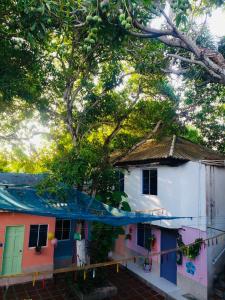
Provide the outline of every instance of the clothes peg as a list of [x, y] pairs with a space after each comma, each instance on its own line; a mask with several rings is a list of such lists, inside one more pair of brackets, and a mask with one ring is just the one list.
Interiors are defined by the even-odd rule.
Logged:
[[119, 271], [119, 263], [118, 265], [117, 263], [116, 268], [117, 274]]
[[84, 269], [83, 278], [85, 281], [86, 279], [86, 271]]
[[34, 288], [35, 284], [38, 274], [38, 272], [35, 272], [33, 275], [33, 279], [32, 284]]

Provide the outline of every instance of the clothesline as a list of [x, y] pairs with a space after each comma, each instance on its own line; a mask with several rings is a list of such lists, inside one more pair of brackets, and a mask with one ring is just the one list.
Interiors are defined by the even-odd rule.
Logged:
[[[128, 262], [132, 261], [135, 263], [138, 259], [147, 257], [142, 255], [137, 255], [139, 256], [134, 256], [126, 258], [119, 259], [111, 261], [93, 264], [86, 265], [82, 266], [72, 265], [70, 267], [55, 269], [57, 270], [45, 271], [35, 272], [25, 273], [6, 275], [0, 275], [0, 279], [7, 279], [21, 277], [28, 276], [32, 276], [39, 277], [44, 276], [48, 274], [54, 274], [65, 273], [69, 272], [82, 271], [86, 272], [87, 270], [110, 266], [114, 265], [125, 264]], [[203, 243], [206, 247], [207, 245], [205, 244], [211, 240], [217, 239], [220, 237], [225, 235], [225, 233], [224, 232], [209, 238], [203, 239], [201, 240], [203, 241], [194, 242], [184, 245], [186, 246], [177, 247], [166, 250], [154, 252], [149, 253], [148, 258], [156, 256], [163, 255], [179, 251], [184, 249], [184, 247], [188, 247], [194, 245], [194, 244]], [[117, 268], [118, 270], [118, 265]]]

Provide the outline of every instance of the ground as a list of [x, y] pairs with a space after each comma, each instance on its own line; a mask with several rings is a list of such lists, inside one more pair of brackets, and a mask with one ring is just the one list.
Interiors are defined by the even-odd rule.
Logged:
[[[0, 294], [0, 300], [65, 300], [77, 300], [74, 294], [73, 287], [65, 283], [65, 276], [61, 276], [53, 280], [47, 280], [43, 286], [43, 281], [36, 282], [34, 288], [32, 283], [21, 284], [9, 287], [6, 295], [5, 299], [3, 297], [3, 290], [1, 287]], [[126, 269], [120, 269], [119, 273], [116, 272], [116, 267], [108, 269], [110, 281], [117, 286], [118, 290], [118, 295], [106, 300], [161, 300], [165, 299], [163, 296], [149, 287], [141, 281], [132, 273]]]

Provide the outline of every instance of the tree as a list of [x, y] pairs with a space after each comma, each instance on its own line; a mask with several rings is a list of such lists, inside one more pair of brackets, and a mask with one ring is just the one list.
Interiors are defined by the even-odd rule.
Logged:
[[[202, 34], [205, 24], [196, 32], [195, 27], [196, 25], [193, 19], [204, 14], [208, 15], [214, 6], [219, 5], [223, 5], [223, 1], [203, 1], [198, 5], [196, 1], [182, 0], [174, 0], [169, 2], [170, 10], [169, 14], [166, 13], [166, 5], [165, 1], [127, 1], [127, 3], [121, 2], [121, 9], [123, 6], [123, 12], [119, 16], [120, 24], [127, 29], [128, 33], [140, 38], [145, 38], [156, 39], [164, 44], [168, 47], [167, 58], [173, 61], [177, 61], [181, 64], [200, 66], [208, 75], [210, 81], [225, 84], [225, 60], [222, 53], [208, 47], [203, 49], [198, 42], [198, 37]], [[151, 27], [151, 19], [156, 16], [161, 16], [166, 22], [166, 27], [159, 30]], [[182, 74], [186, 72], [186, 68], [173, 71], [178, 74]], [[172, 72], [170, 68], [167, 72]]]
[[[95, 9], [89, 12], [88, 20], [92, 18], [93, 14], [100, 14], [107, 27], [109, 23], [114, 22], [115, 26], [123, 28], [126, 33], [139, 38], [150, 39], [156, 39], [167, 46], [166, 56], [168, 60], [173, 62], [178, 61], [177, 65], [184, 64], [192, 66], [194, 65], [203, 69], [208, 76], [208, 80], [225, 85], [225, 60], [222, 54], [214, 49], [206, 48], [202, 48], [198, 42], [198, 38], [202, 33], [205, 23], [200, 30], [196, 30], [196, 25], [194, 19], [205, 14], [208, 15], [213, 7], [223, 5], [223, 1], [215, 1], [211, 0], [198, 3], [196, 1], [182, 0], [177, 0], [169, 1], [170, 12], [166, 14], [166, 1], [155, 1], [151, 0], [147, 1], [110, 1], [102, 0], [99, 6], [96, 4]], [[163, 18], [166, 22], [164, 27], [160, 29], [153, 28], [151, 25], [151, 20], [159, 16]], [[179, 68], [179, 70], [168, 68], [165, 72], [174, 72], [178, 74], [182, 74], [186, 72], [186, 68]]]
[[219, 84], [209, 85], [203, 87], [194, 85], [190, 82], [186, 87], [186, 92], [184, 96], [184, 105], [182, 113], [185, 122], [194, 125], [199, 129], [200, 133], [204, 139], [202, 139], [203, 144], [204, 144], [210, 148], [216, 149], [224, 153], [225, 147], [225, 143], [223, 138], [224, 134], [225, 126], [225, 118], [224, 99], [225, 91], [224, 87]]

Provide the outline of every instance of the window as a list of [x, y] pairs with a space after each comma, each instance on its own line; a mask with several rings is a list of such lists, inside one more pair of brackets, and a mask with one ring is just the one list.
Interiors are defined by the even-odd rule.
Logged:
[[142, 193], [145, 194], [157, 195], [157, 169], [150, 169], [148, 170], [143, 170], [142, 173]]
[[29, 243], [29, 247], [31, 247], [42, 246], [42, 247], [47, 245], [47, 241], [48, 225], [30, 225], [30, 232]]
[[120, 192], [124, 192], [124, 173], [120, 172], [119, 173], [119, 190]]
[[124, 192], [124, 174], [122, 170], [118, 169], [118, 171], [117, 169], [115, 174], [116, 178], [116, 182], [117, 181], [115, 186], [115, 190], [117, 190], [121, 192]]
[[137, 226], [137, 245], [138, 245], [149, 250], [150, 250], [150, 239], [148, 239], [152, 236], [151, 229], [151, 228], [149, 224], [138, 223]]
[[70, 231], [71, 225], [70, 220], [66, 220], [58, 219], [56, 220], [56, 224], [55, 237], [59, 240], [68, 240], [70, 237]]

